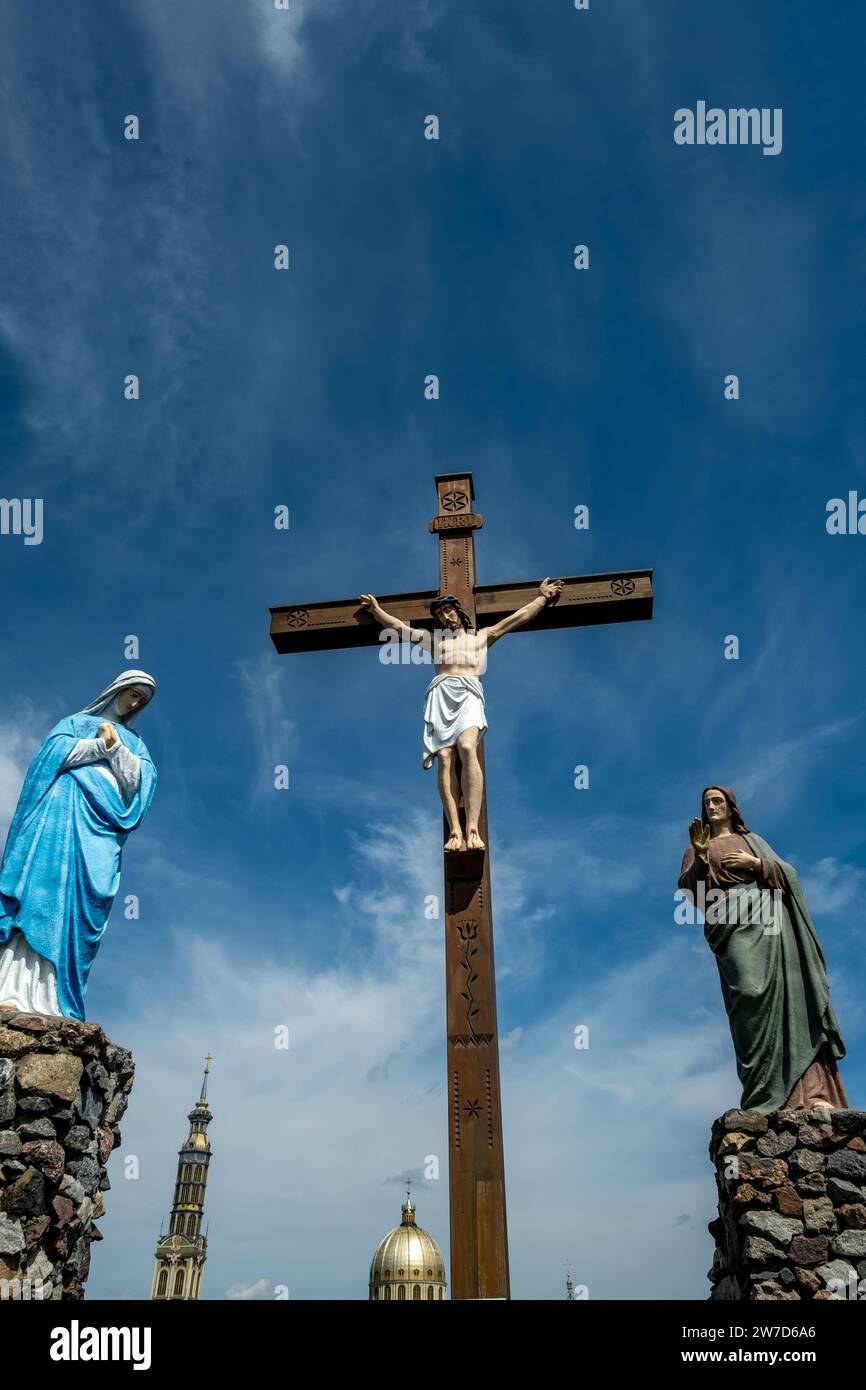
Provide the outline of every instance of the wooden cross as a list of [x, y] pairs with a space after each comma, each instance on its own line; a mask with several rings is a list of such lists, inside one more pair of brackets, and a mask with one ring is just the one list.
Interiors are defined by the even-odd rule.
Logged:
[[[488, 852], [444, 852], [447, 1067], [451, 1257], [452, 1299], [493, 1299], [510, 1297], [492, 923]], [[383, 608], [412, 627], [435, 629], [429, 606], [439, 594], [454, 594], [478, 629], [493, 624], [525, 604], [538, 592], [538, 581], [490, 586], [476, 585], [474, 533], [484, 522], [472, 509], [474, 491], [471, 473], [437, 475], [438, 510], [428, 529], [439, 537], [439, 589], [377, 596]], [[652, 617], [652, 570], [635, 570], [566, 579], [560, 596], [519, 632], [647, 619]], [[271, 608], [271, 638], [279, 654], [378, 645], [382, 628], [356, 598], [288, 605]], [[488, 841], [485, 775], [479, 830], [485, 845]], [[478, 751], [484, 769], [483, 740]]]

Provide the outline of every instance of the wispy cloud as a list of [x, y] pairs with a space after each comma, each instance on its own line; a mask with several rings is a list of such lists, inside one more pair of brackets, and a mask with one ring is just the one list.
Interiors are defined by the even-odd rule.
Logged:
[[266, 1279], [261, 1279], [250, 1284], [236, 1283], [230, 1286], [223, 1295], [224, 1299], [230, 1301], [264, 1301], [274, 1297], [274, 1291]]
[[257, 659], [238, 663], [237, 668], [250, 730], [253, 771], [253, 797], [258, 800], [278, 793], [275, 787], [275, 771], [277, 767], [289, 766], [289, 792], [291, 788], [291, 762], [297, 747], [296, 726], [287, 711], [289, 674], [286, 667], [275, 664], [272, 657], [266, 654]]
[[0, 723], [0, 846], [4, 843], [29, 763], [44, 737], [44, 733], [40, 727], [41, 716], [35, 705], [25, 700], [19, 700], [13, 708], [7, 709]]

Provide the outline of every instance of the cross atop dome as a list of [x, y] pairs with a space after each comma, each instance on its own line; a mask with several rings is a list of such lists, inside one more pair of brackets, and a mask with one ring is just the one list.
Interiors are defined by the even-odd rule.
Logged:
[[407, 1175], [406, 1184], [406, 1201], [402, 1206], [402, 1225], [415, 1225], [415, 1209], [411, 1199], [411, 1177]]

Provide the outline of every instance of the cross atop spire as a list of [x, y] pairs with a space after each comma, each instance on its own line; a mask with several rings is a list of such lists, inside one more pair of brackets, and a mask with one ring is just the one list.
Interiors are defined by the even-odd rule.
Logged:
[[207, 1054], [205, 1061], [205, 1065], [202, 1085], [200, 1097], [200, 1101], [205, 1101], [207, 1096], [207, 1078], [209, 1074], [210, 1067], [209, 1065], [213, 1058], [211, 1054]]

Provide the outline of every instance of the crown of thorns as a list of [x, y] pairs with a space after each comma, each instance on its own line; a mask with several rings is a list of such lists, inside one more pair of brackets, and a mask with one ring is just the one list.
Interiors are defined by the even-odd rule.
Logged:
[[462, 606], [458, 598], [452, 595], [447, 594], [438, 597], [430, 605], [430, 609], [431, 615], [434, 615], [439, 608], [450, 605], [454, 606], [458, 611], [462, 611]]

